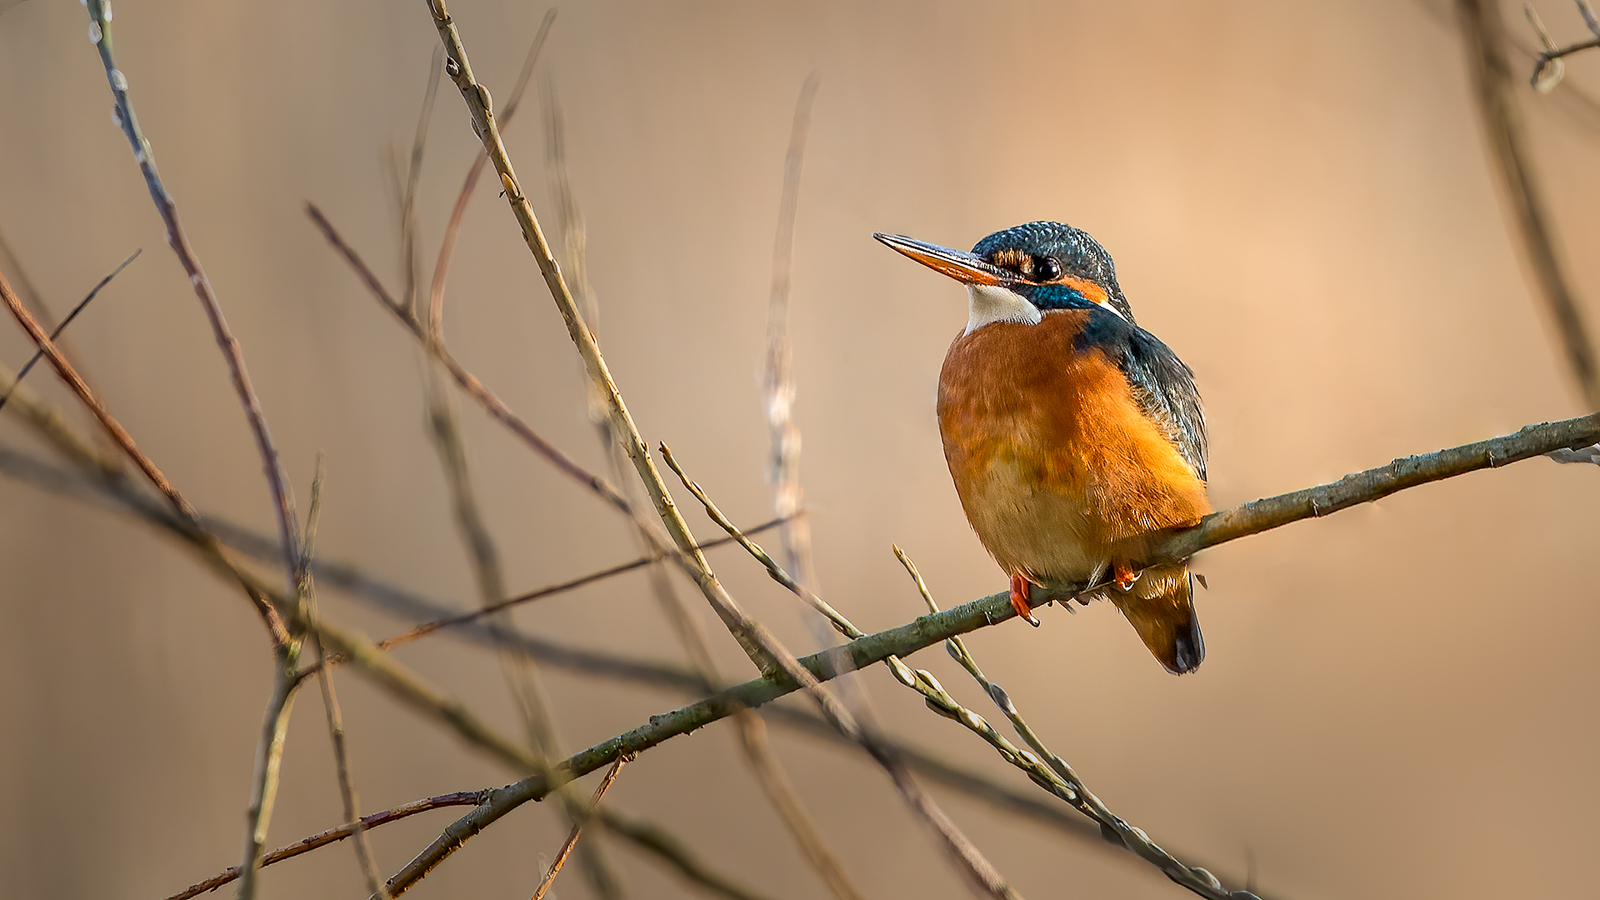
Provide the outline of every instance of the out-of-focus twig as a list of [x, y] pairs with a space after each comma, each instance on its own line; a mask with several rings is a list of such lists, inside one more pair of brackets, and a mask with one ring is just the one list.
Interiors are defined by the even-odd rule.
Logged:
[[1553, 319], [1568, 367], [1588, 411], [1600, 410], [1600, 368], [1583, 313], [1560, 258], [1555, 232], [1524, 141], [1524, 133], [1512, 87], [1514, 80], [1505, 57], [1503, 26], [1498, 5], [1487, 0], [1457, 0], [1458, 17], [1463, 31], [1476, 104], [1510, 208], [1513, 227], [1539, 293]]
[[[139, 449], [131, 436], [93, 393], [12, 290], [4, 275], [0, 272], [0, 299], [50, 362], [61, 379], [97, 419], [118, 447], [165, 498], [176, 514], [178, 527], [186, 536], [230, 566], [215, 539], [200, 528], [196, 511], [168, 480], [152, 460]], [[287, 643], [290, 637], [281, 614], [263, 593], [240, 574], [237, 580], [265, 625], [275, 647]]]

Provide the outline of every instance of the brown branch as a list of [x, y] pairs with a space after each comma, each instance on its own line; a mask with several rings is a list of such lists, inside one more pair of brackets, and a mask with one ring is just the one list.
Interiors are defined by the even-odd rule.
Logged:
[[[574, 821], [571, 831], [556, 855], [551, 865], [532, 896], [532, 900], [541, 900], [548, 892], [559, 872], [576, 845], [582, 831], [584, 820]], [[613, 763], [594, 792], [589, 802], [591, 816], [624, 765], [633, 758], [629, 756], [621, 756]]]
[[1493, 154], [1518, 240], [1540, 295], [1553, 318], [1569, 370], [1589, 411], [1600, 410], [1600, 369], [1581, 307], [1559, 255], [1555, 232], [1524, 141], [1523, 129], [1512, 89], [1513, 79], [1504, 52], [1503, 26], [1498, 6], [1486, 0], [1457, 0], [1458, 17], [1465, 36], [1476, 106]]
[[[395, 808], [371, 814], [356, 821], [329, 829], [264, 854], [261, 859], [262, 868], [352, 836], [363, 830], [368, 830], [430, 810], [456, 806], [474, 806], [482, 802], [486, 791], [450, 793], [411, 802]], [[239, 878], [239, 867], [233, 867], [169, 896], [166, 900], [186, 900], [221, 887]]]

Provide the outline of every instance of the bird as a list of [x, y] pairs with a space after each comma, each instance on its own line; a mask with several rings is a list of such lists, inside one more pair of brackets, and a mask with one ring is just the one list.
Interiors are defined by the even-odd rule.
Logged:
[[875, 233], [876, 240], [967, 287], [969, 320], [950, 346], [939, 374], [937, 412], [944, 452], [963, 511], [981, 543], [1010, 578], [1010, 600], [1018, 615], [1037, 627], [1031, 608], [1031, 586], [1067, 584], [1102, 588], [1161, 665], [1172, 674], [1192, 673], [1204, 659], [1204, 644], [1193, 604], [1195, 579], [1185, 562], [1148, 563], [1154, 543], [1171, 532], [1195, 526], [1211, 510], [1206, 491], [1207, 433], [1202, 403], [1192, 372], [1165, 343], [1137, 324], [1108, 252], [1086, 232], [1062, 223], [1039, 220], [999, 231], [980, 240], [970, 253], [893, 234]]

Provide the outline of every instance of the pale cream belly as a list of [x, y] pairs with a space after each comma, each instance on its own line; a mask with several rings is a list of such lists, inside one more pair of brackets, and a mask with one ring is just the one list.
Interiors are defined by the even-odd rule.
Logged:
[[984, 546], [1008, 574], [1019, 573], [1038, 581], [1057, 581], [1082, 584], [1101, 570], [1108, 560], [1108, 548], [1095, 536], [1098, 530], [1088, 516], [1080, 500], [1059, 492], [1040, 488], [1022, 476], [1017, 466], [1009, 460], [995, 459], [979, 477], [958, 486], [965, 513]]

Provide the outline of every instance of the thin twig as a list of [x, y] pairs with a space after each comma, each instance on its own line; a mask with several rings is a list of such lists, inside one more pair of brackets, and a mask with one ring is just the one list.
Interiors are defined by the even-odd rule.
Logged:
[[428, 81], [423, 104], [417, 123], [409, 159], [403, 170], [395, 164], [396, 192], [399, 199], [399, 213], [402, 271], [404, 278], [404, 295], [409, 313], [414, 316], [418, 315], [420, 280], [418, 276], [417, 247], [416, 201], [428, 129], [442, 73], [441, 52], [435, 48], [430, 64]]
[[609, 830], [631, 840], [635, 845], [648, 848], [660, 859], [665, 861], [688, 881], [716, 895], [732, 900], [769, 900], [764, 896], [709, 867], [672, 834], [645, 821], [630, 817], [611, 807], [604, 807], [597, 811], [597, 818], [601, 819]]
[[1525, 4], [1525, 12], [1539, 39], [1543, 49], [1536, 57], [1530, 84], [1542, 93], [1549, 93], [1564, 77], [1564, 57], [1581, 51], [1600, 47], [1600, 23], [1587, 0], [1576, 0], [1576, 5], [1594, 37], [1563, 47], [1556, 45], [1531, 4]]
[[[341, 711], [333, 681], [333, 673], [325, 664], [325, 654], [320, 641], [313, 636], [314, 657], [334, 758], [337, 778], [345, 819], [353, 824], [354, 852], [370, 893], [382, 900], [387, 900], [387, 895], [359, 814], [359, 799], [349, 765], [348, 752]], [[301, 598], [309, 616], [317, 616], [314, 576], [311, 570], [321, 506], [321, 498], [325, 475], [324, 461], [319, 454], [312, 484], [304, 538]]]
[[[480, 151], [469, 169], [446, 226], [431, 283], [427, 334], [435, 341], [443, 341], [443, 308], [444, 290], [451, 261], [465, 214], [476, 186], [488, 161], [487, 153]], [[528, 52], [512, 93], [502, 114], [502, 121], [508, 124], [516, 111], [557, 14], [557, 8], [551, 7], [544, 16]]]
[[[532, 900], [541, 900], [546, 895], [563, 865], [575, 846], [585, 823], [581, 820], [573, 823], [571, 831], [532, 896]], [[594, 792], [589, 802], [591, 813], [598, 807], [604, 795], [624, 765], [633, 758], [629, 756], [621, 756], [613, 763]]]
[[[1113, 838], [1142, 858], [1156, 866], [1174, 882], [1199, 895], [1216, 900], [1260, 900], [1248, 890], [1230, 891], [1207, 869], [1187, 865], [1149, 839], [1147, 834], [1114, 814], [1100, 799], [1087, 789], [1073, 769], [1044, 745], [1002, 688], [987, 679], [958, 636], [945, 641], [950, 654], [969, 672], [1006, 716], [1033, 752], [1019, 749], [993, 729], [987, 721], [955, 700], [929, 671], [919, 669], [914, 671], [891, 664], [898, 680], [922, 694], [932, 710], [961, 724], [990, 743], [1004, 760], [1025, 772], [1034, 782], [1095, 821], [1109, 840]], [[913, 580], [932, 614], [940, 611], [914, 563], [897, 545], [893, 551]]]
[[[471, 623], [514, 606], [554, 596], [660, 562], [665, 556], [656, 554], [516, 596], [476, 610], [424, 623], [406, 632], [379, 641], [379, 646], [388, 649], [411, 642], [440, 629]], [[757, 534], [782, 525], [785, 519], [774, 519], [745, 531], [746, 534]], [[724, 546], [735, 541], [731, 536], [697, 544], [702, 551]]]
[[[73, 308], [63, 320], [52, 329], [49, 336], [52, 341], [57, 341], [66, 328], [87, 306], [101, 290], [135, 259], [141, 254], [141, 248], [137, 250], [97, 283], [83, 300]], [[4, 392], [0, 392], [0, 409], [5, 406], [15, 388], [44, 356], [43, 350], [36, 350], [35, 354], [19, 369]]]
[[[485, 791], [471, 791], [450, 793], [411, 802], [395, 808], [374, 813], [355, 821], [326, 830], [264, 854], [261, 859], [262, 868], [352, 836], [358, 833], [434, 809], [456, 806], [476, 806], [484, 800]], [[233, 867], [169, 896], [166, 900], [186, 900], [221, 887], [239, 878], [239, 868]]]
[[91, 19], [90, 34], [96, 44], [113, 94], [117, 120], [129, 141], [166, 230], [167, 237], [205, 311], [230, 372], [231, 379], [255, 439], [275, 506], [283, 549], [288, 590], [291, 594], [299, 580], [298, 526], [283, 467], [246, 368], [240, 344], [226, 322], [220, 304], [179, 220], [175, 202], [164, 186], [157, 171], [151, 146], [141, 131], [128, 95], [128, 78], [116, 67], [112, 52], [111, 14], [106, 0], [84, 0]]
[[1554, 321], [1569, 370], [1588, 411], [1600, 410], [1600, 367], [1582, 310], [1559, 254], [1555, 232], [1524, 141], [1524, 132], [1511, 86], [1514, 82], [1504, 54], [1503, 26], [1498, 6], [1486, 0], [1457, 0], [1458, 15], [1465, 37], [1476, 107], [1486, 133], [1511, 212], [1512, 224], [1539, 293]]
[[18, 385], [11, 370], [0, 364], [0, 385], [11, 399], [7, 406], [11, 415], [21, 422], [73, 464], [96, 480], [124, 478], [124, 463], [119, 449], [103, 446], [80, 434], [69, 424], [59, 408], [45, 401], [26, 386]]

